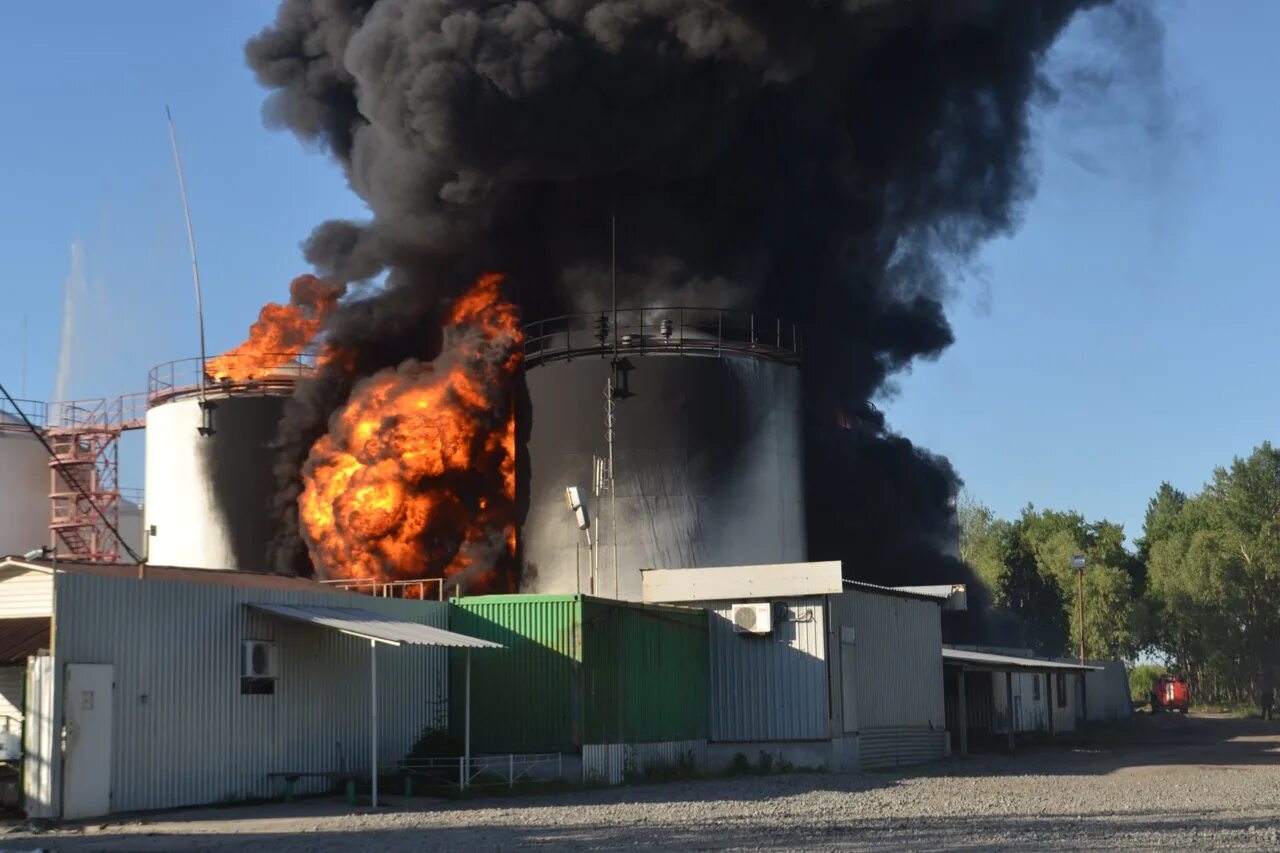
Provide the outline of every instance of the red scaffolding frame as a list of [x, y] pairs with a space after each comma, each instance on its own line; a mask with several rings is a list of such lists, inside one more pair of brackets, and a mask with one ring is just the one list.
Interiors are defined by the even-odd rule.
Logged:
[[118, 563], [123, 545], [118, 537], [120, 500], [119, 471], [119, 439], [124, 431], [144, 427], [147, 395], [140, 393], [111, 398], [52, 403], [47, 408], [43, 429], [54, 454], [50, 459], [50, 546], [69, 558], [79, 561], [101, 563]]

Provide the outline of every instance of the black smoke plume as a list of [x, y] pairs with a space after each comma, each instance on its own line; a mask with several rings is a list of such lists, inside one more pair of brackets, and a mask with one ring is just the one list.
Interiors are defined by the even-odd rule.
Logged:
[[[440, 307], [483, 270], [508, 273], [525, 318], [607, 302], [610, 214], [617, 214], [619, 287], [625, 306], [674, 300], [761, 311], [793, 320], [807, 330], [808, 477], [811, 559], [843, 558], [855, 577], [900, 583], [962, 580], [967, 573], [944, 549], [956, 531], [950, 504], [959, 482], [948, 464], [887, 431], [870, 402], [893, 372], [940, 353], [953, 339], [943, 311], [945, 268], [970, 259], [985, 239], [1010, 231], [1034, 184], [1027, 164], [1029, 103], [1043, 87], [1037, 69], [1050, 45], [1085, 0], [842, 0], [682, 2], [675, 0], [284, 0], [275, 22], [247, 44], [247, 59], [269, 94], [265, 119], [330, 152], [373, 213], [370, 222], [325, 222], [307, 239], [304, 253], [322, 275], [348, 281], [388, 274], [385, 287], [340, 309], [329, 328], [331, 341], [354, 355], [357, 376], [437, 350]], [[281, 512], [292, 512], [299, 463], [352, 382], [335, 372], [293, 400], [283, 430]], [[308, 571], [293, 527], [277, 548], [278, 570]]]

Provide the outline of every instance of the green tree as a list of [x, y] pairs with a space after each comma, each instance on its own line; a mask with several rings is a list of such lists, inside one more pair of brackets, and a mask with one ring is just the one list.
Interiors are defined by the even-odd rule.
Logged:
[[1245, 458], [1236, 458], [1230, 467], [1217, 469], [1201, 494], [1191, 499], [1163, 485], [1150, 505], [1143, 540], [1149, 580], [1146, 603], [1153, 617], [1152, 641], [1188, 676], [1201, 697], [1213, 701], [1252, 702], [1263, 685], [1274, 686], [1277, 675], [1275, 656], [1280, 637], [1280, 454], [1268, 442]]

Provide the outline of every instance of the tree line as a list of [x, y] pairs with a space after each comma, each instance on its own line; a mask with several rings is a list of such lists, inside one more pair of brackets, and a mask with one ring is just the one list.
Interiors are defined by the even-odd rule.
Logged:
[[1015, 520], [998, 519], [987, 507], [965, 495], [960, 498], [961, 555], [991, 592], [997, 614], [1006, 616], [1003, 643], [1015, 642], [1042, 655], [1063, 656], [1077, 652], [1081, 632], [1076, 607], [1077, 576], [1071, 558], [1078, 553], [1086, 558], [1083, 580], [1086, 609], [1083, 631], [1089, 657], [1137, 658], [1151, 655], [1189, 678], [1198, 700], [1241, 704], [1254, 701], [1264, 687], [1277, 688], [1276, 650], [1280, 635], [1280, 453], [1268, 443], [1214, 472], [1199, 494], [1189, 495], [1164, 482], [1148, 503], [1141, 537], [1126, 549], [1124, 526], [1105, 520], [1091, 521], [1075, 511], [1040, 510], [1029, 504]]

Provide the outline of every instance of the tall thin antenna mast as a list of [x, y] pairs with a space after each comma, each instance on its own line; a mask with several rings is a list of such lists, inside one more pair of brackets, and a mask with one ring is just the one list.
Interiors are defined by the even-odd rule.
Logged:
[[614, 439], [616, 382], [619, 370], [618, 347], [618, 311], [616, 277], [616, 195], [611, 201], [611, 280], [613, 323], [613, 348], [612, 371], [606, 385], [606, 416], [610, 505], [615, 600], [619, 599], [618, 523], [614, 469]]
[[205, 333], [203, 316], [202, 297], [196, 248], [179, 151], [178, 144], [170, 110], [166, 104], [166, 114], [179, 185], [188, 240], [192, 267], [199, 332], [200, 354], [200, 367], [198, 380], [199, 394], [202, 402], [206, 400], [205, 381], [206, 357]]
[[28, 341], [28, 327], [29, 315], [24, 314], [22, 325], [21, 373], [21, 389], [20, 394], [25, 399], [27, 395], [27, 363]]

